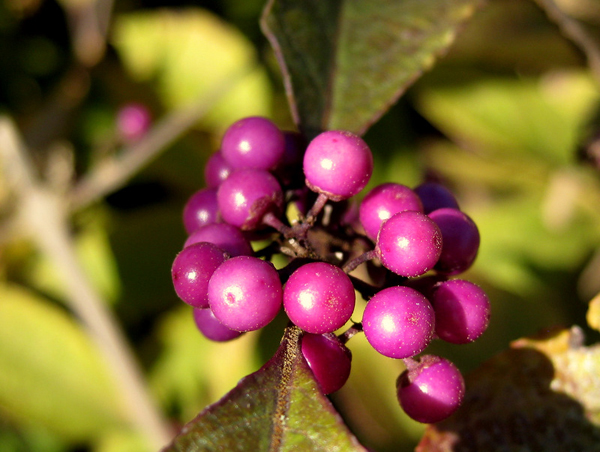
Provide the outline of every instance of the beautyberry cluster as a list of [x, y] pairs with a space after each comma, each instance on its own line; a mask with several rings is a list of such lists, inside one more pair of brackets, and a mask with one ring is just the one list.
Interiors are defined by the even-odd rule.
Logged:
[[[205, 168], [206, 187], [192, 195], [183, 209], [183, 223], [189, 237], [172, 265], [172, 279], [177, 296], [194, 308], [194, 319], [200, 332], [213, 341], [228, 341], [267, 325], [283, 310], [291, 322], [302, 330], [301, 351], [325, 395], [342, 388], [350, 373], [352, 355], [345, 342], [361, 331], [376, 351], [390, 358], [403, 359], [407, 368], [397, 380], [397, 398], [407, 414], [418, 421], [428, 423], [442, 421], [459, 407], [464, 395], [464, 381], [458, 369], [445, 358], [421, 354], [435, 337], [457, 345], [474, 341], [488, 328], [490, 303], [482, 288], [467, 280], [452, 278], [470, 268], [476, 257], [480, 240], [476, 224], [460, 209], [454, 195], [438, 183], [426, 182], [413, 189], [397, 183], [383, 183], [368, 192], [358, 206], [349, 200], [363, 190], [373, 173], [372, 152], [361, 137], [346, 131], [325, 131], [306, 143], [298, 133], [280, 130], [273, 122], [260, 116], [238, 120], [225, 132], [220, 149], [210, 157]], [[357, 291], [367, 302], [361, 322], [352, 322]], [[372, 282], [357, 278], [350, 273], [364, 262], [372, 272]], [[275, 255], [284, 255], [287, 264], [277, 269], [271, 262]], [[291, 212], [298, 212], [297, 218], [291, 218]], [[259, 250], [257, 243], [268, 243]]]

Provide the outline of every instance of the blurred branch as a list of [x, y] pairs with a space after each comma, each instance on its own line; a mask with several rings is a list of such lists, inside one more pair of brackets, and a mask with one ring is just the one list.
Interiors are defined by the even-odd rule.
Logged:
[[101, 162], [74, 187], [70, 196], [70, 205], [72, 209], [76, 210], [100, 199], [109, 193], [117, 189], [134, 176], [143, 167], [148, 164], [208, 112], [223, 95], [231, 90], [234, 85], [256, 68], [249, 66], [244, 69], [223, 80], [219, 84], [208, 96], [204, 95], [196, 102], [189, 106], [173, 112], [158, 122], [142, 140], [130, 146], [123, 149], [114, 156]]
[[545, 11], [549, 18], [555, 22], [565, 36], [576, 44], [585, 54], [592, 73], [600, 84], [600, 43], [592, 37], [583, 24], [568, 15], [556, 4], [554, 0], [535, 0], [541, 8]]
[[133, 427], [143, 433], [155, 449], [164, 446], [170, 440], [171, 432], [146, 390], [143, 376], [129, 347], [113, 316], [84, 273], [78, 261], [72, 240], [69, 234], [68, 212], [65, 200], [39, 181], [29, 160], [26, 148], [12, 120], [5, 116], [0, 116], [0, 153], [6, 178], [19, 198], [20, 220], [41, 251], [47, 255], [62, 275], [68, 295], [67, 301], [70, 307], [80, 319], [108, 363], [129, 413], [130, 421]]

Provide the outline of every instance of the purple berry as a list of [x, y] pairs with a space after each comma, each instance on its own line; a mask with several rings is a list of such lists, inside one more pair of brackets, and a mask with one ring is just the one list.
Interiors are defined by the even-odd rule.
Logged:
[[217, 195], [219, 210], [223, 219], [227, 222], [243, 230], [253, 230], [259, 227], [265, 214], [271, 212], [277, 216], [281, 214], [284, 202], [282, 189], [276, 178], [266, 170], [256, 169], [240, 169], [231, 174], [219, 187]]
[[465, 392], [464, 380], [459, 370], [449, 361], [438, 356], [426, 355], [421, 358], [420, 362], [415, 362], [400, 375], [397, 382], [397, 394], [399, 402], [406, 414], [416, 421], [424, 423], [436, 423], [446, 418], [456, 411], [463, 401]]
[[194, 243], [201, 242], [208, 242], [214, 244], [226, 252], [233, 257], [242, 255], [253, 256], [253, 250], [250, 243], [238, 228], [227, 223], [216, 223], [203, 226], [195, 230], [184, 243], [184, 248]]
[[423, 351], [433, 339], [435, 313], [429, 301], [420, 293], [413, 289], [402, 286], [395, 286], [381, 290], [369, 300], [364, 311], [362, 323], [365, 335], [369, 343], [381, 354], [393, 358], [405, 358], [413, 356]]
[[396, 274], [407, 277], [420, 276], [433, 268], [438, 261], [442, 248], [442, 234], [436, 223], [427, 216], [419, 212], [411, 211], [405, 211], [395, 214], [381, 225], [377, 240], [376, 247], [378, 256], [384, 266]]
[[433, 182], [426, 182], [416, 187], [414, 190], [421, 200], [424, 208], [424, 213], [427, 214], [437, 209], [446, 207], [459, 209], [458, 203], [451, 191], [441, 184]]
[[231, 166], [224, 158], [221, 151], [217, 151], [210, 156], [205, 166], [204, 173], [206, 185], [211, 188], [219, 186], [223, 181], [227, 179], [233, 170]]
[[183, 223], [188, 235], [200, 227], [209, 224], [219, 222], [219, 212], [217, 198], [217, 188], [205, 188], [196, 192], [189, 198], [184, 207], [183, 212]]
[[222, 140], [221, 151], [225, 159], [234, 169], [245, 168], [255, 168], [268, 170], [276, 167], [283, 157], [285, 145], [284, 133], [271, 121], [263, 117], [247, 117], [236, 122], [228, 128]]
[[345, 384], [350, 374], [352, 355], [349, 349], [339, 340], [335, 334], [331, 333], [320, 335], [306, 333], [302, 335], [301, 346], [301, 351], [323, 393], [327, 395], [337, 391]]
[[193, 317], [198, 330], [207, 338], [216, 342], [227, 342], [240, 336], [244, 333], [232, 330], [220, 323], [209, 308], [202, 309], [194, 308], [193, 313]]
[[284, 154], [282, 158], [274, 172], [278, 179], [287, 187], [291, 187], [298, 188], [304, 186], [304, 178], [302, 172], [297, 170], [302, 164], [303, 158], [307, 143], [303, 136], [299, 132], [284, 131], [285, 143], [285, 147]]
[[480, 237], [478, 229], [476, 225], [471, 218], [459, 210], [451, 208], [441, 208], [430, 213], [429, 216], [438, 226], [441, 232], [443, 245], [439, 259], [435, 266], [435, 270], [441, 273], [449, 275], [453, 275], [461, 273], [468, 269], [473, 263], [477, 255], [480, 243]]
[[360, 205], [359, 213], [360, 221], [364, 229], [367, 236], [373, 240], [376, 240], [381, 224], [395, 214], [404, 211], [415, 211], [423, 213], [423, 207], [419, 198], [409, 187], [395, 183], [384, 183], [372, 189], [365, 197]]
[[477, 285], [469, 281], [456, 279], [444, 282], [438, 285], [431, 299], [435, 314], [435, 331], [438, 337], [453, 344], [466, 344], [479, 338], [488, 327], [491, 309], [489, 299], [483, 290]]
[[208, 308], [208, 298], [207, 293], [209, 280], [214, 271], [223, 263], [225, 262], [228, 256], [223, 250], [212, 244], [204, 242], [200, 242], [185, 248], [176, 256], [171, 269], [172, 278], [175, 290], [180, 299], [194, 307], [201, 308]]
[[257, 330], [267, 325], [275, 318], [281, 307], [282, 301], [282, 286], [277, 272], [271, 263], [262, 260], [258, 258], [246, 256], [238, 256], [230, 259], [223, 263], [213, 274], [208, 285], [208, 296], [211, 310], [220, 322], [228, 328], [238, 331], [250, 331]]
[[333, 201], [338, 201], [352, 197], [361, 191], [367, 184], [372, 174], [373, 168], [373, 157], [368, 145], [357, 135], [344, 131], [328, 131], [320, 134], [309, 143], [304, 156], [303, 165], [307, 185], [314, 191], [325, 195]]
[[304, 265], [294, 271], [284, 286], [283, 305], [288, 316], [293, 323], [305, 331], [315, 334], [332, 332], [341, 327], [349, 320], [353, 312], [355, 304], [355, 295], [354, 288], [350, 279], [340, 268], [326, 262], [312, 262]]
[[125, 142], [130, 143], [140, 140], [145, 135], [149, 129], [152, 121], [150, 113], [148, 109], [145, 105], [138, 103], [132, 103], [125, 105], [118, 111], [116, 121], [118, 133], [119, 135]]

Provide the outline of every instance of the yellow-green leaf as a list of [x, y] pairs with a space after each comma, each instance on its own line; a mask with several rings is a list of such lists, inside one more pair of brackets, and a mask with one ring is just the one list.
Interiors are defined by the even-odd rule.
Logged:
[[37, 423], [71, 440], [85, 440], [101, 434], [107, 429], [123, 425], [126, 421], [125, 411], [111, 375], [98, 351], [80, 327], [70, 315], [60, 308], [24, 289], [13, 285], [0, 285], [0, 404], [6, 413], [16, 421]]
[[119, 16], [115, 22], [112, 42], [118, 51], [125, 66], [134, 78], [141, 81], [154, 81], [160, 98], [167, 108], [177, 108], [208, 98], [216, 90], [223, 89], [222, 85], [224, 81], [239, 74], [247, 74], [224, 90], [225, 96], [216, 103], [207, 117], [203, 118], [203, 125], [218, 129], [222, 129], [241, 117], [255, 115], [269, 115], [271, 98], [271, 88], [265, 71], [258, 63], [253, 45], [236, 29], [208, 11], [198, 8], [187, 8], [179, 10], [164, 9], [149, 11], [140, 11]]

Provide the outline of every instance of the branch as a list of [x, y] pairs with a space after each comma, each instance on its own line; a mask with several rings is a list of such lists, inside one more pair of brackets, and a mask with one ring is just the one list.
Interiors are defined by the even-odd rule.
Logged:
[[198, 101], [189, 106], [173, 112], [157, 123], [141, 141], [123, 149], [113, 157], [108, 158], [100, 163], [74, 187], [70, 196], [70, 209], [77, 210], [86, 206], [110, 193], [123, 185], [156, 157], [207, 113], [214, 104], [237, 83], [250, 73], [255, 67], [250, 66], [221, 81], [218, 86], [207, 95], [203, 95]]
[[69, 306], [80, 319], [88, 333], [104, 356], [122, 393], [132, 426], [143, 434], [150, 441], [153, 448], [158, 449], [169, 441], [172, 433], [146, 390], [143, 375], [115, 319], [89, 281], [79, 264], [69, 232], [67, 207], [63, 199], [46, 187], [37, 179], [23, 143], [12, 120], [5, 116], [0, 116], [0, 155], [7, 180], [15, 190], [19, 198], [20, 218], [40, 250], [48, 256], [62, 275], [67, 292], [67, 302]]
[[600, 82], [600, 43], [591, 36], [580, 22], [570, 17], [557, 6], [554, 0], [535, 0], [541, 8], [545, 11], [549, 18], [555, 22], [565, 36], [579, 46], [586, 56], [590, 68], [598, 82]]

